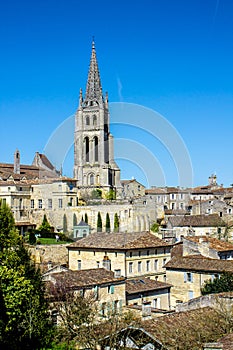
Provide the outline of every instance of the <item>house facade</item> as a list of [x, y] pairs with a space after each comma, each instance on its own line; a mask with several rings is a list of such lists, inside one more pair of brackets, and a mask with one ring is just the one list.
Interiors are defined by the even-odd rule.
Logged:
[[166, 276], [164, 267], [163, 267], [170, 258], [171, 245], [158, 238], [154, 235], [147, 232], [142, 232], [140, 233], [95, 233], [68, 246], [69, 268], [72, 270], [78, 270], [90, 268], [97, 268], [104, 267], [113, 271], [118, 271], [119, 274], [127, 278], [144, 277], [148, 277], [162, 281], [166, 281]]

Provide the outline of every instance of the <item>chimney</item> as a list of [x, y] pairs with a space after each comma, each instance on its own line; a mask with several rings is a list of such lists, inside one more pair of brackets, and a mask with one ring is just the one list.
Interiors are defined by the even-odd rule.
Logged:
[[18, 149], [17, 148], [14, 154], [14, 174], [20, 174], [20, 153]]

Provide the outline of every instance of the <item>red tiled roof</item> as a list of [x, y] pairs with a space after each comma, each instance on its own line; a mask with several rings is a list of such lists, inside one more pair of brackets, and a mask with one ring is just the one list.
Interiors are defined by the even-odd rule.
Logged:
[[233, 260], [226, 260], [214, 259], [206, 258], [200, 255], [191, 255], [193, 256], [188, 256], [182, 257], [178, 256], [172, 257], [172, 259], [164, 265], [165, 268], [169, 270], [182, 270], [197, 271], [201, 272], [202, 271], [212, 273], [225, 272], [223, 271], [232, 272], [233, 274]]
[[188, 236], [183, 239], [186, 240], [191, 241], [196, 243], [203, 242], [208, 242], [209, 249], [210, 248], [219, 251], [229, 251], [233, 250], [233, 244], [229, 242], [222, 241], [216, 238], [214, 238], [207, 236], [196, 236], [188, 237]]
[[171, 245], [165, 242], [161, 239], [150, 233], [146, 232], [138, 232], [134, 233], [95, 233], [88, 236], [71, 244], [66, 248], [71, 249], [75, 248], [94, 249], [98, 249], [107, 250], [105, 249], [114, 250], [120, 250], [141, 249], [171, 246]]
[[70, 270], [58, 273], [54, 273], [50, 276], [57, 282], [58, 282], [66, 284], [68, 283], [70, 288], [74, 289], [78, 288], [77, 289], [85, 287], [90, 287], [107, 283], [114, 283], [121, 282], [125, 280], [124, 276], [119, 278], [114, 277], [114, 272], [103, 268], [96, 268], [94, 269], [90, 269], [74, 271]]
[[172, 226], [173, 227], [190, 227], [188, 226], [197, 227], [211, 227], [226, 226], [226, 223], [220, 218], [218, 214], [211, 214], [207, 215], [203, 214], [204, 215], [195, 215], [175, 216], [169, 217], [168, 220]]
[[126, 293], [131, 294], [147, 291], [158, 290], [170, 288], [173, 285], [166, 283], [162, 282], [153, 280], [148, 278], [141, 278], [139, 279], [127, 279], [126, 282]]

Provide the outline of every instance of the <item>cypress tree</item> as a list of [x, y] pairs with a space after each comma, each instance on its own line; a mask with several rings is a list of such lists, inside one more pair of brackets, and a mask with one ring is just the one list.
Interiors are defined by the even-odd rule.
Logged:
[[102, 220], [100, 212], [98, 212], [97, 223], [97, 232], [102, 232]]
[[115, 213], [114, 218], [114, 232], [119, 232], [119, 219], [117, 213]]
[[66, 233], [68, 228], [67, 227], [67, 218], [65, 213], [63, 216], [63, 232]]
[[85, 214], [85, 220], [84, 220], [88, 225], [88, 216], [86, 212]]
[[106, 226], [105, 224], [106, 228], [106, 232], [110, 232], [111, 228], [110, 227], [110, 220], [109, 213], [107, 213], [106, 216]]

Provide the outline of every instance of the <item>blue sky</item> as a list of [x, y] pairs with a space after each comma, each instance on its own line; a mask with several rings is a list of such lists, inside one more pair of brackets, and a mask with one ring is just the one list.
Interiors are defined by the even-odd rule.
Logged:
[[[15, 149], [20, 149], [22, 163], [31, 163], [36, 151], [42, 152], [51, 135], [62, 122], [76, 111], [80, 87], [85, 88], [90, 57], [92, 37], [94, 34], [103, 90], [108, 91], [110, 102], [123, 102], [141, 105], [158, 112], [171, 123], [185, 143], [192, 162], [194, 185], [206, 184], [209, 175], [213, 172], [217, 174], [219, 183], [229, 186], [233, 181], [233, 164], [232, 160], [233, 138], [233, 2], [229, 0], [137, 0], [98, 1], [60, 0], [20, 1], [13, 0], [0, 3], [0, 38], [1, 42], [0, 69], [0, 162], [12, 162]], [[141, 145], [146, 145], [146, 152], [152, 149], [165, 175], [167, 185], [179, 185], [176, 168], [172, 165], [171, 157], [161, 146], [147, 142], [146, 136], [142, 134], [138, 139]], [[144, 175], [133, 162], [118, 159], [123, 178], [135, 177], [145, 183]], [[119, 128], [113, 125], [112, 130], [116, 139], [134, 139], [133, 129]], [[72, 148], [63, 164], [64, 174], [71, 176], [73, 165]], [[162, 185], [152, 166], [151, 172], [155, 173], [150, 185]]]

